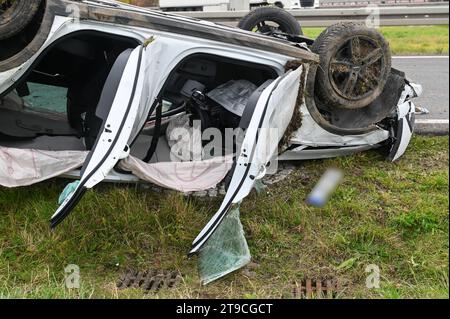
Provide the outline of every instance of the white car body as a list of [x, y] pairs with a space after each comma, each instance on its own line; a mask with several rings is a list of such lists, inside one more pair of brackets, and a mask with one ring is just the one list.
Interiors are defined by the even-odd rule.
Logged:
[[[259, 133], [262, 128], [277, 127], [283, 134], [291, 119], [295, 108], [299, 106], [303, 119], [303, 125], [292, 135], [290, 147], [279, 155], [282, 160], [299, 160], [340, 156], [378, 147], [392, 140], [389, 158], [396, 161], [404, 154], [412, 136], [413, 115], [415, 110], [411, 100], [419, 94], [420, 86], [406, 83], [402, 94], [396, 102], [397, 108], [391, 118], [399, 124], [389, 130], [375, 124], [365, 133], [339, 133], [319, 123], [304, 100], [301, 106], [296, 104], [301, 80], [308, 75], [315, 56], [304, 47], [292, 46], [288, 43], [211, 23], [157, 13], [113, 2], [83, 1], [75, 4], [82, 12], [87, 7], [91, 12], [101, 14], [103, 10], [121, 13], [125, 16], [146, 19], [165, 19], [184, 26], [172, 32], [164, 27], [153, 27], [149, 22], [148, 27], [131, 23], [120, 23], [106, 19], [102, 21], [88, 18], [79, 19], [70, 15], [56, 14], [46, 41], [32, 57], [19, 66], [0, 72], [0, 97], [7, 93], [25, 77], [55, 43], [80, 32], [93, 32], [135, 39], [140, 44], [128, 53], [126, 63], [116, 90], [109, 93], [113, 96], [99, 136], [82, 169], [69, 172], [63, 175], [80, 179], [76, 189], [66, 198], [53, 217], [53, 224], [57, 225], [75, 206], [86, 191], [103, 181], [128, 182], [139, 182], [138, 176], [118, 172], [115, 168], [119, 161], [128, 158], [133, 143], [152, 112], [156, 102], [173, 70], [186, 58], [198, 54], [234, 60], [253, 65], [259, 65], [269, 68], [278, 75], [268, 86], [262, 88], [258, 99], [248, 119], [247, 131], [241, 148], [236, 155], [235, 168], [227, 194], [217, 213], [194, 241], [191, 253], [198, 252], [233, 206], [241, 202], [252, 190], [257, 180], [264, 177], [268, 163], [278, 150], [272, 148], [268, 154], [262, 152], [267, 143], [265, 136]], [[198, 35], [200, 31], [196, 31], [191, 35], [180, 33], [187, 29], [185, 25], [195, 28], [203, 28], [230, 35], [231, 40], [227, 43], [221, 42], [219, 38]], [[304, 63], [291, 71], [286, 72], [285, 65], [296, 58]], [[232, 33], [243, 45], [233, 42]], [[267, 49], [263, 49], [262, 45], [267, 45]], [[275, 47], [270, 51], [270, 44]]]

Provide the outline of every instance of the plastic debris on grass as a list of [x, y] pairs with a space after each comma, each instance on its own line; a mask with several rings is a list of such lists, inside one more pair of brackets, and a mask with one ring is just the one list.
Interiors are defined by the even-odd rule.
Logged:
[[306, 202], [310, 205], [317, 207], [324, 207], [333, 193], [342, 181], [343, 181], [344, 175], [343, 171], [338, 169], [328, 169], [319, 181], [308, 197]]

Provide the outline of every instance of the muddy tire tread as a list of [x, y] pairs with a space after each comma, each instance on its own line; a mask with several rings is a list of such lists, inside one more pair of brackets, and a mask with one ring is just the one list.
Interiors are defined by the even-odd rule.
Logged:
[[6, 19], [4, 16], [0, 16], [0, 40], [2, 40], [10, 38], [24, 30], [32, 20], [37, 12], [42, 1], [43, 0], [16, 0], [14, 13], [6, 16]]

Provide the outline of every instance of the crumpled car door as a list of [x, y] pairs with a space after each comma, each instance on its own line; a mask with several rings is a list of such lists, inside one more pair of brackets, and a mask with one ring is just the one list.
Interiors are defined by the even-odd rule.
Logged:
[[422, 96], [423, 89], [421, 85], [409, 82], [408, 81], [400, 98], [397, 108], [397, 114], [398, 120], [394, 134], [394, 141], [387, 159], [390, 161], [394, 162], [400, 159], [405, 153], [411, 141], [414, 131], [415, 119], [415, 106], [411, 99]]
[[251, 98], [242, 118], [241, 127], [246, 130], [244, 139], [240, 150], [240, 154], [235, 163], [235, 170], [223, 202], [218, 211], [194, 241], [190, 255], [198, 253], [215, 231], [228, 213], [246, 197], [254, 187], [257, 180], [261, 179], [265, 176], [268, 163], [277, 152], [279, 143], [285, 132], [292, 118], [297, 102], [300, 86], [301, 76], [305, 67], [301, 66], [294, 71], [289, 71], [265, 87], [259, 89], [259, 97], [253, 106], [249, 105], [253, 98]]
[[124, 51], [117, 59], [105, 83], [96, 112], [96, 116], [102, 119], [103, 123], [94, 146], [87, 158], [81, 171], [81, 178], [76, 188], [63, 202], [51, 219], [51, 224], [54, 228], [65, 219], [79, 202], [87, 190], [102, 182], [119, 160], [126, 158], [129, 154], [130, 149], [128, 144], [135, 134], [137, 123], [143, 121], [140, 117], [142, 113], [142, 94], [146, 81], [144, 69], [146, 64], [146, 47], [141, 46]]

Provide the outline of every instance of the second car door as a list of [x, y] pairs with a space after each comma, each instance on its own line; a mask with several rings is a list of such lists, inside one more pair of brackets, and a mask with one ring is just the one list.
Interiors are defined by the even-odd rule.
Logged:
[[96, 116], [102, 119], [103, 123], [94, 146], [87, 158], [81, 172], [81, 178], [75, 190], [65, 199], [52, 218], [52, 227], [55, 227], [67, 217], [83, 196], [86, 191], [103, 181], [119, 160], [129, 156], [129, 141], [136, 128], [136, 122], [141, 122], [137, 115], [142, 108], [142, 92], [146, 83], [146, 77], [143, 69], [146, 64], [146, 49], [143, 45], [133, 49], [127, 50], [120, 54], [112, 68], [104, 86], [100, 100], [96, 110]]
[[278, 145], [290, 122], [296, 106], [300, 87], [301, 75], [304, 70], [302, 66], [295, 70], [288, 72], [260, 90], [258, 99], [254, 107], [247, 105], [242, 121], [245, 122], [248, 117], [248, 124], [240, 125], [246, 130], [239, 157], [236, 161], [235, 170], [225, 198], [219, 210], [197, 237], [193, 244], [190, 254], [198, 253], [211, 236], [234, 205], [238, 204], [248, 195], [255, 185], [256, 180], [261, 179], [266, 173], [267, 164], [278, 151]]

